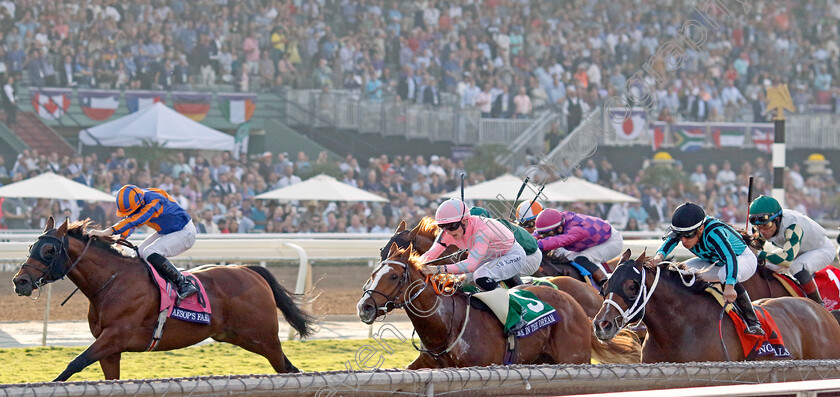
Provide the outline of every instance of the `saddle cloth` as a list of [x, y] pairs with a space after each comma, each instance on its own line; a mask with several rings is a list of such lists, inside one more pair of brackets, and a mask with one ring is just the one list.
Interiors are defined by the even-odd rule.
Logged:
[[[737, 332], [744, 354], [746, 360], [754, 360], [758, 358], [770, 355], [776, 359], [791, 359], [791, 354], [784, 345], [783, 339], [777, 325], [770, 314], [763, 307], [752, 305], [755, 311], [758, 319], [766, 335], [753, 335], [745, 333], [746, 325], [742, 318], [733, 309], [733, 305], [726, 305], [726, 311], [733, 323]], [[723, 307], [725, 302], [722, 292], [718, 289], [714, 287], [709, 287], [705, 290], [717, 299]]]
[[833, 310], [840, 309], [840, 269], [833, 266], [828, 266], [823, 269], [815, 273], [814, 277], [822, 299], [826, 309], [830, 311]]
[[496, 294], [488, 294], [484, 293], [472, 294], [475, 299], [484, 305], [472, 305], [475, 307], [493, 312], [500, 320], [504, 318], [503, 330], [507, 335], [511, 328], [521, 320], [525, 321], [526, 325], [515, 334], [517, 338], [524, 338], [540, 329], [559, 321], [560, 317], [554, 308], [538, 299], [531, 291], [513, 289], [511, 290], [501, 290]]
[[197, 286], [200, 292], [190, 296], [176, 304], [177, 296], [177, 289], [160, 276], [152, 266], [146, 262], [152, 277], [153, 282], [157, 285], [160, 292], [160, 307], [159, 312], [167, 311], [167, 317], [200, 324], [209, 324], [211, 316], [211, 306], [205, 289], [199, 279], [189, 272], [182, 272], [189, 282]]

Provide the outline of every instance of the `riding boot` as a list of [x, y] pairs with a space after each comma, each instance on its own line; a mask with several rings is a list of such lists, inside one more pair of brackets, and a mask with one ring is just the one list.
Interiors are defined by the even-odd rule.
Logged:
[[601, 288], [608, 278], [603, 269], [584, 256], [579, 256], [574, 259], [575, 264], [576, 263], [591, 273], [593, 281]]
[[198, 292], [199, 292], [196, 286], [189, 282], [175, 267], [168, 259], [157, 253], [152, 253], [147, 259], [160, 274], [171, 283], [176, 286], [179, 299], [182, 300]]
[[799, 283], [807, 297], [823, 306], [824, 304], [812, 274], [805, 268], [794, 275], [794, 277]]
[[751, 300], [747, 292], [740, 283], [736, 283], [735, 288], [737, 295], [734, 305], [740, 312], [746, 325], [745, 333], [753, 335], [764, 335], [764, 332], [759, 321], [752, 305]]

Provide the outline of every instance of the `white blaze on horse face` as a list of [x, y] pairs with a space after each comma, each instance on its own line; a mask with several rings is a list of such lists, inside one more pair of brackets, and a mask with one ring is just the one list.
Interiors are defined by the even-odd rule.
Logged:
[[380, 268], [372, 278], [371, 280], [369, 290], [375, 290], [378, 286], [378, 282], [392, 269], [391, 265], [387, 264], [383, 264]]

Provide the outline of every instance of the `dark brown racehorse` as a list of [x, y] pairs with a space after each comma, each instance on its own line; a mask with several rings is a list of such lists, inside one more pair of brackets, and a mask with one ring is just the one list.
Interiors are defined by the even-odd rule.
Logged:
[[[396, 244], [400, 248], [405, 248], [412, 244], [415, 252], [422, 255], [431, 248], [439, 229], [435, 224], [433, 218], [424, 217], [416, 227], [410, 230], [406, 229], [405, 221], [401, 222], [388, 242], [380, 251], [380, 260], [386, 260], [391, 244]], [[593, 317], [600, 308], [603, 300], [596, 289], [587, 283], [571, 277], [560, 276], [547, 279], [560, 290], [569, 294], [581, 305], [588, 316]], [[440, 256], [444, 257], [457, 251], [457, 247], [451, 246]]]
[[[642, 362], [674, 362], [744, 360], [744, 353], [732, 322], [725, 315], [720, 323], [722, 308], [716, 299], [702, 291], [701, 285], [691, 288], [685, 287], [679, 273], [668, 269], [665, 264], [655, 267], [645, 264], [646, 259], [644, 253], [635, 261], [629, 260], [630, 254], [629, 249], [622, 257], [622, 264], [618, 266], [605, 286], [606, 299], [600, 311], [593, 321], [596, 337], [607, 341], [627, 324], [640, 320], [644, 321], [648, 332], [642, 351]], [[815, 302], [804, 298], [783, 297], [759, 300], [757, 304], [769, 312], [778, 326], [784, 342], [794, 359], [840, 359], [840, 325], [833, 315]]]
[[[504, 363], [505, 339], [502, 327], [494, 314], [470, 307], [468, 295], [460, 293], [445, 295], [436, 294], [420, 272], [416, 252], [412, 255], [412, 246], [402, 250], [392, 243], [388, 258], [377, 267], [364, 287], [365, 291], [357, 306], [360, 320], [370, 325], [379, 317], [395, 309], [404, 307], [425, 349], [417, 359], [409, 365], [408, 369], [429, 368], [483, 366]], [[519, 346], [511, 361], [518, 364], [559, 363], [589, 363], [592, 356], [602, 362], [639, 362], [639, 345], [629, 333], [620, 334], [608, 344], [602, 344], [593, 336], [589, 319], [581, 308], [569, 294], [547, 287], [532, 286], [524, 288], [558, 311], [560, 321], [519, 340]]]
[[[45, 231], [31, 247], [29, 257], [13, 279], [16, 294], [28, 296], [39, 287], [67, 276], [90, 301], [88, 320], [95, 342], [73, 360], [55, 380], [63, 381], [91, 364], [99, 361], [106, 379], [119, 379], [121, 353], [145, 351], [150, 344], [158, 315], [160, 298], [157, 286], [152, 284], [146, 265], [138, 258], [125, 256], [113, 247], [114, 240], [87, 236], [84, 232], [90, 221], [76, 222], [69, 226], [66, 220], [56, 230], [54, 220], [49, 218]], [[277, 372], [299, 372], [284, 354], [279, 341], [276, 308], [280, 309], [287, 321], [303, 337], [311, 335], [313, 319], [296, 305], [292, 294], [282, 287], [266, 269], [256, 266], [217, 266], [193, 272], [206, 289], [212, 310], [211, 323], [206, 326], [168, 318], [157, 350], [171, 350], [193, 345], [209, 337], [219, 341], [231, 343], [266, 357]]]

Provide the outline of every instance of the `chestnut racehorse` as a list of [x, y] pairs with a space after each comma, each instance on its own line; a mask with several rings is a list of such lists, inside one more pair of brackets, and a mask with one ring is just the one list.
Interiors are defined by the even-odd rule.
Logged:
[[[645, 263], [647, 259], [643, 253], [636, 261], [629, 260], [630, 253], [628, 249], [604, 288], [606, 300], [593, 322], [595, 333], [600, 340], [608, 340], [627, 324], [643, 319], [648, 331], [642, 350], [642, 362], [674, 362], [744, 360], [745, 356], [732, 321], [725, 317], [721, 320], [722, 307], [714, 297], [702, 291], [700, 283], [693, 288], [685, 287], [679, 272], [667, 268], [665, 263], [653, 268]], [[831, 313], [816, 303], [806, 298], [780, 297], [759, 300], [757, 304], [771, 314], [793, 359], [840, 359], [840, 324]]]
[[[439, 228], [434, 223], [433, 218], [424, 217], [414, 229], [407, 230], [405, 221], [401, 222], [388, 242], [380, 251], [380, 260], [387, 259], [388, 248], [394, 243], [400, 248], [405, 248], [412, 243], [415, 252], [421, 254], [426, 252], [431, 248]], [[560, 276], [547, 279], [560, 290], [569, 294], [579, 303], [589, 317], [593, 317], [600, 308], [603, 299], [595, 288], [587, 283], [571, 277]], [[444, 257], [457, 251], [457, 247], [451, 246], [441, 255]]]
[[[493, 313], [476, 309], [470, 306], [470, 297], [465, 294], [437, 295], [421, 275], [416, 252], [412, 253], [412, 245], [402, 250], [393, 242], [387, 259], [381, 262], [364, 286], [364, 293], [357, 305], [360, 320], [370, 325], [378, 318], [397, 308], [404, 307], [425, 349], [417, 359], [409, 365], [408, 369], [452, 367], [487, 366], [493, 364], [503, 364], [506, 350], [506, 341], [501, 324]], [[524, 288], [555, 309], [559, 317], [559, 321], [521, 339], [511, 362], [519, 364], [557, 363], [589, 363], [592, 356], [602, 362], [639, 362], [639, 344], [626, 330], [608, 344], [603, 344], [594, 337], [589, 320], [581, 307], [566, 293], [548, 287], [530, 286]]]
[[[49, 218], [44, 232], [30, 248], [29, 257], [13, 279], [16, 294], [29, 296], [37, 288], [67, 276], [90, 301], [88, 320], [95, 342], [73, 360], [55, 380], [63, 381], [98, 360], [106, 379], [119, 379], [121, 353], [145, 351], [152, 340], [160, 305], [160, 294], [157, 286], [152, 283], [145, 263], [136, 257], [125, 256], [113, 247], [114, 239], [87, 236], [84, 232], [90, 220], [69, 224], [66, 220], [56, 230], [54, 220]], [[280, 309], [287, 321], [303, 337], [310, 335], [313, 318], [297, 306], [291, 293], [281, 286], [267, 270], [258, 266], [216, 266], [192, 272], [205, 287], [212, 310], [211, 323], [206, 325], [168, 319], [156, 350], [171, 350], [193, 345], [209, 337], [219, 341], [231, 343], [266, 357], [276, 372], [299, 372], [284, 354], [279, 341], [276, 308]]]

